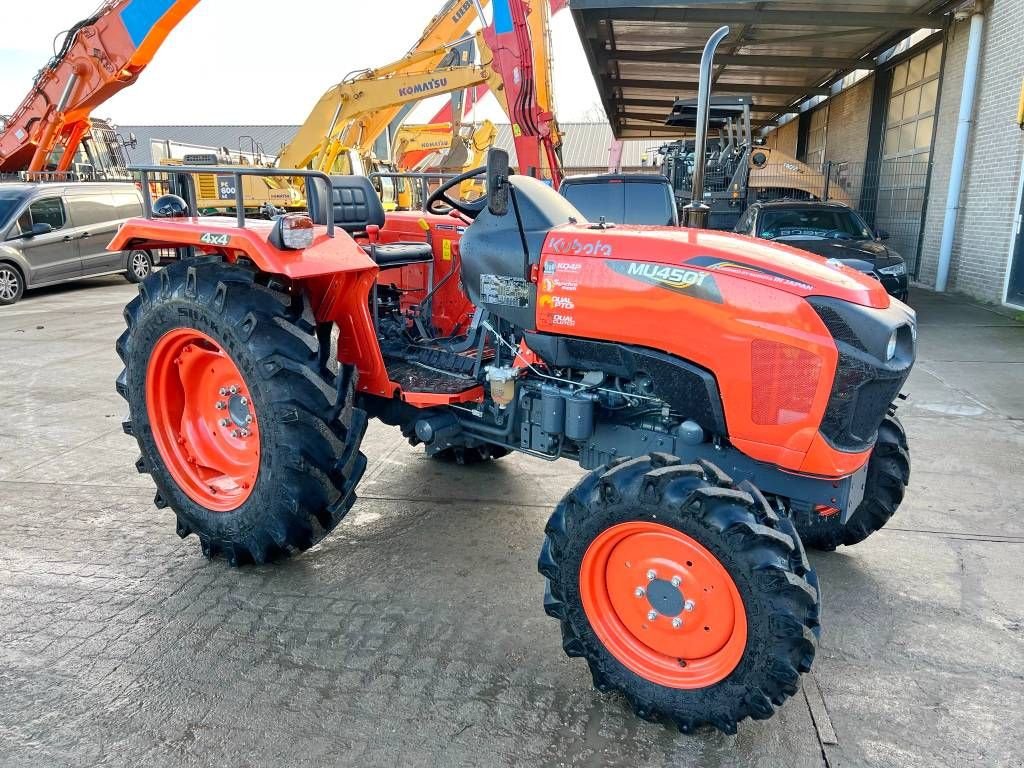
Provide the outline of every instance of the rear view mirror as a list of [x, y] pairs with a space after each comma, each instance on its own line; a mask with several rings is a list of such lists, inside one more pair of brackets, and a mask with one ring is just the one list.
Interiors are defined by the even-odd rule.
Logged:
[[506, 151], [499, 149], [491, 149], [488, 154], [486, 170], [487, 182], [487, 193], [488, 209], [494, 216], [503, 216], [508, 213], [509, 197], [509, 156]]
[[53, 231], [53, 227], [48, 223], [41, 222], [33, 224], [32, 228], [28, 234], [33, 237], [35, 236], [48, 234]]

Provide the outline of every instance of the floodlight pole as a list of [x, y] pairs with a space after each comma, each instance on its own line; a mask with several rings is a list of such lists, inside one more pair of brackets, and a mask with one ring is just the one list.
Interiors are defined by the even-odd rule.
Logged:
[[729, 26], [722, 26], [712, 34], [705, 46], [701, 60], [697, 108], [696, 137], [691, 202], [683, 208], [686, 227], [706, 228], [710, 207], [704, 203], [704, 183], [707, 135], [709, 123], [711, 81], [714, 56], [721, 41], [730, 33]]

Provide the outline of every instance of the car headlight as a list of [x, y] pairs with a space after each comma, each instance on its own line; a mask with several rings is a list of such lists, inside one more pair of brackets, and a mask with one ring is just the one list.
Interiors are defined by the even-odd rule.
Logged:
[[880, 268], [878, 271], [882, 274], [893, 276], [901, 276], [907, 273], [906, 263], [899, 263], [891, 266]]

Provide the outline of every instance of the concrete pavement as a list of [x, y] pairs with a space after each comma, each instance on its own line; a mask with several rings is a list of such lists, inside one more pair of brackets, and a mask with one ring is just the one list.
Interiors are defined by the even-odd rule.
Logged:
[[0, 671], [0, 766], [427, 766], [974, 766], [1024, 765], [1024, 325], [984, 307], [916, 292], [922, 350], [901, 413], [910, 435], [914, 472], [907, 500], [891, 525], [859, 547], [813, 557], [824, 593], [823, 636], [813, 674], [804, 677], [803, 691], [769, 721], [743, 724], [735, 738], [709, 732], [690, 737], [637, 720], [617, 697], [594, 692], [584, 662], [563, 657], [556, 623], [543, 615], [536, 558], [549, 510], [580, 475], [578, 468], [516, 456], [480, 467], [447, 466], [427, 460], [392, 428], [372, 424], [363, 447], [371, 460], [356, 507], [336, 532], [304, 556], [276, 566], [238, 569], [200, 557], [197, 539], [178, 540], [170, 511], [153, 508], [151, 481], [133, 470], [138, 449], [119, 427], [126, 408], [112, 386], [120, 366], [112, 345], [124, 326], [119, 312], [135, 290], [118, 278], [102, 278], [31, 294], [15, 307], [0, 308]]

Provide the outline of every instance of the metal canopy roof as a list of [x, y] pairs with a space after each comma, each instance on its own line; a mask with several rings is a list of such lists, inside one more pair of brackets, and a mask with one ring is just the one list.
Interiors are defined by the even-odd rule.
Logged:
[[729, 25], [732, 31], [719, 47], [714, 72], [713, 95], [753, 95], [753, 126], [768, 124], [812, 96], [830, 94], [829, 86], [853, 70], [875, 68], [873, 57], [919, 28], [941, 28], [946, 22], [941, 16], [958, 3], [947, 0], [873, 0], [845, 3], [810, 0], [717, 1], [625, 0], [570, 0], [570, 6], [614, 134], [619, 138], [678, 136], [679, 129], [664, 126], [676, 99], [696, 96], [701, 52], [710, 34], [720, 25]]

